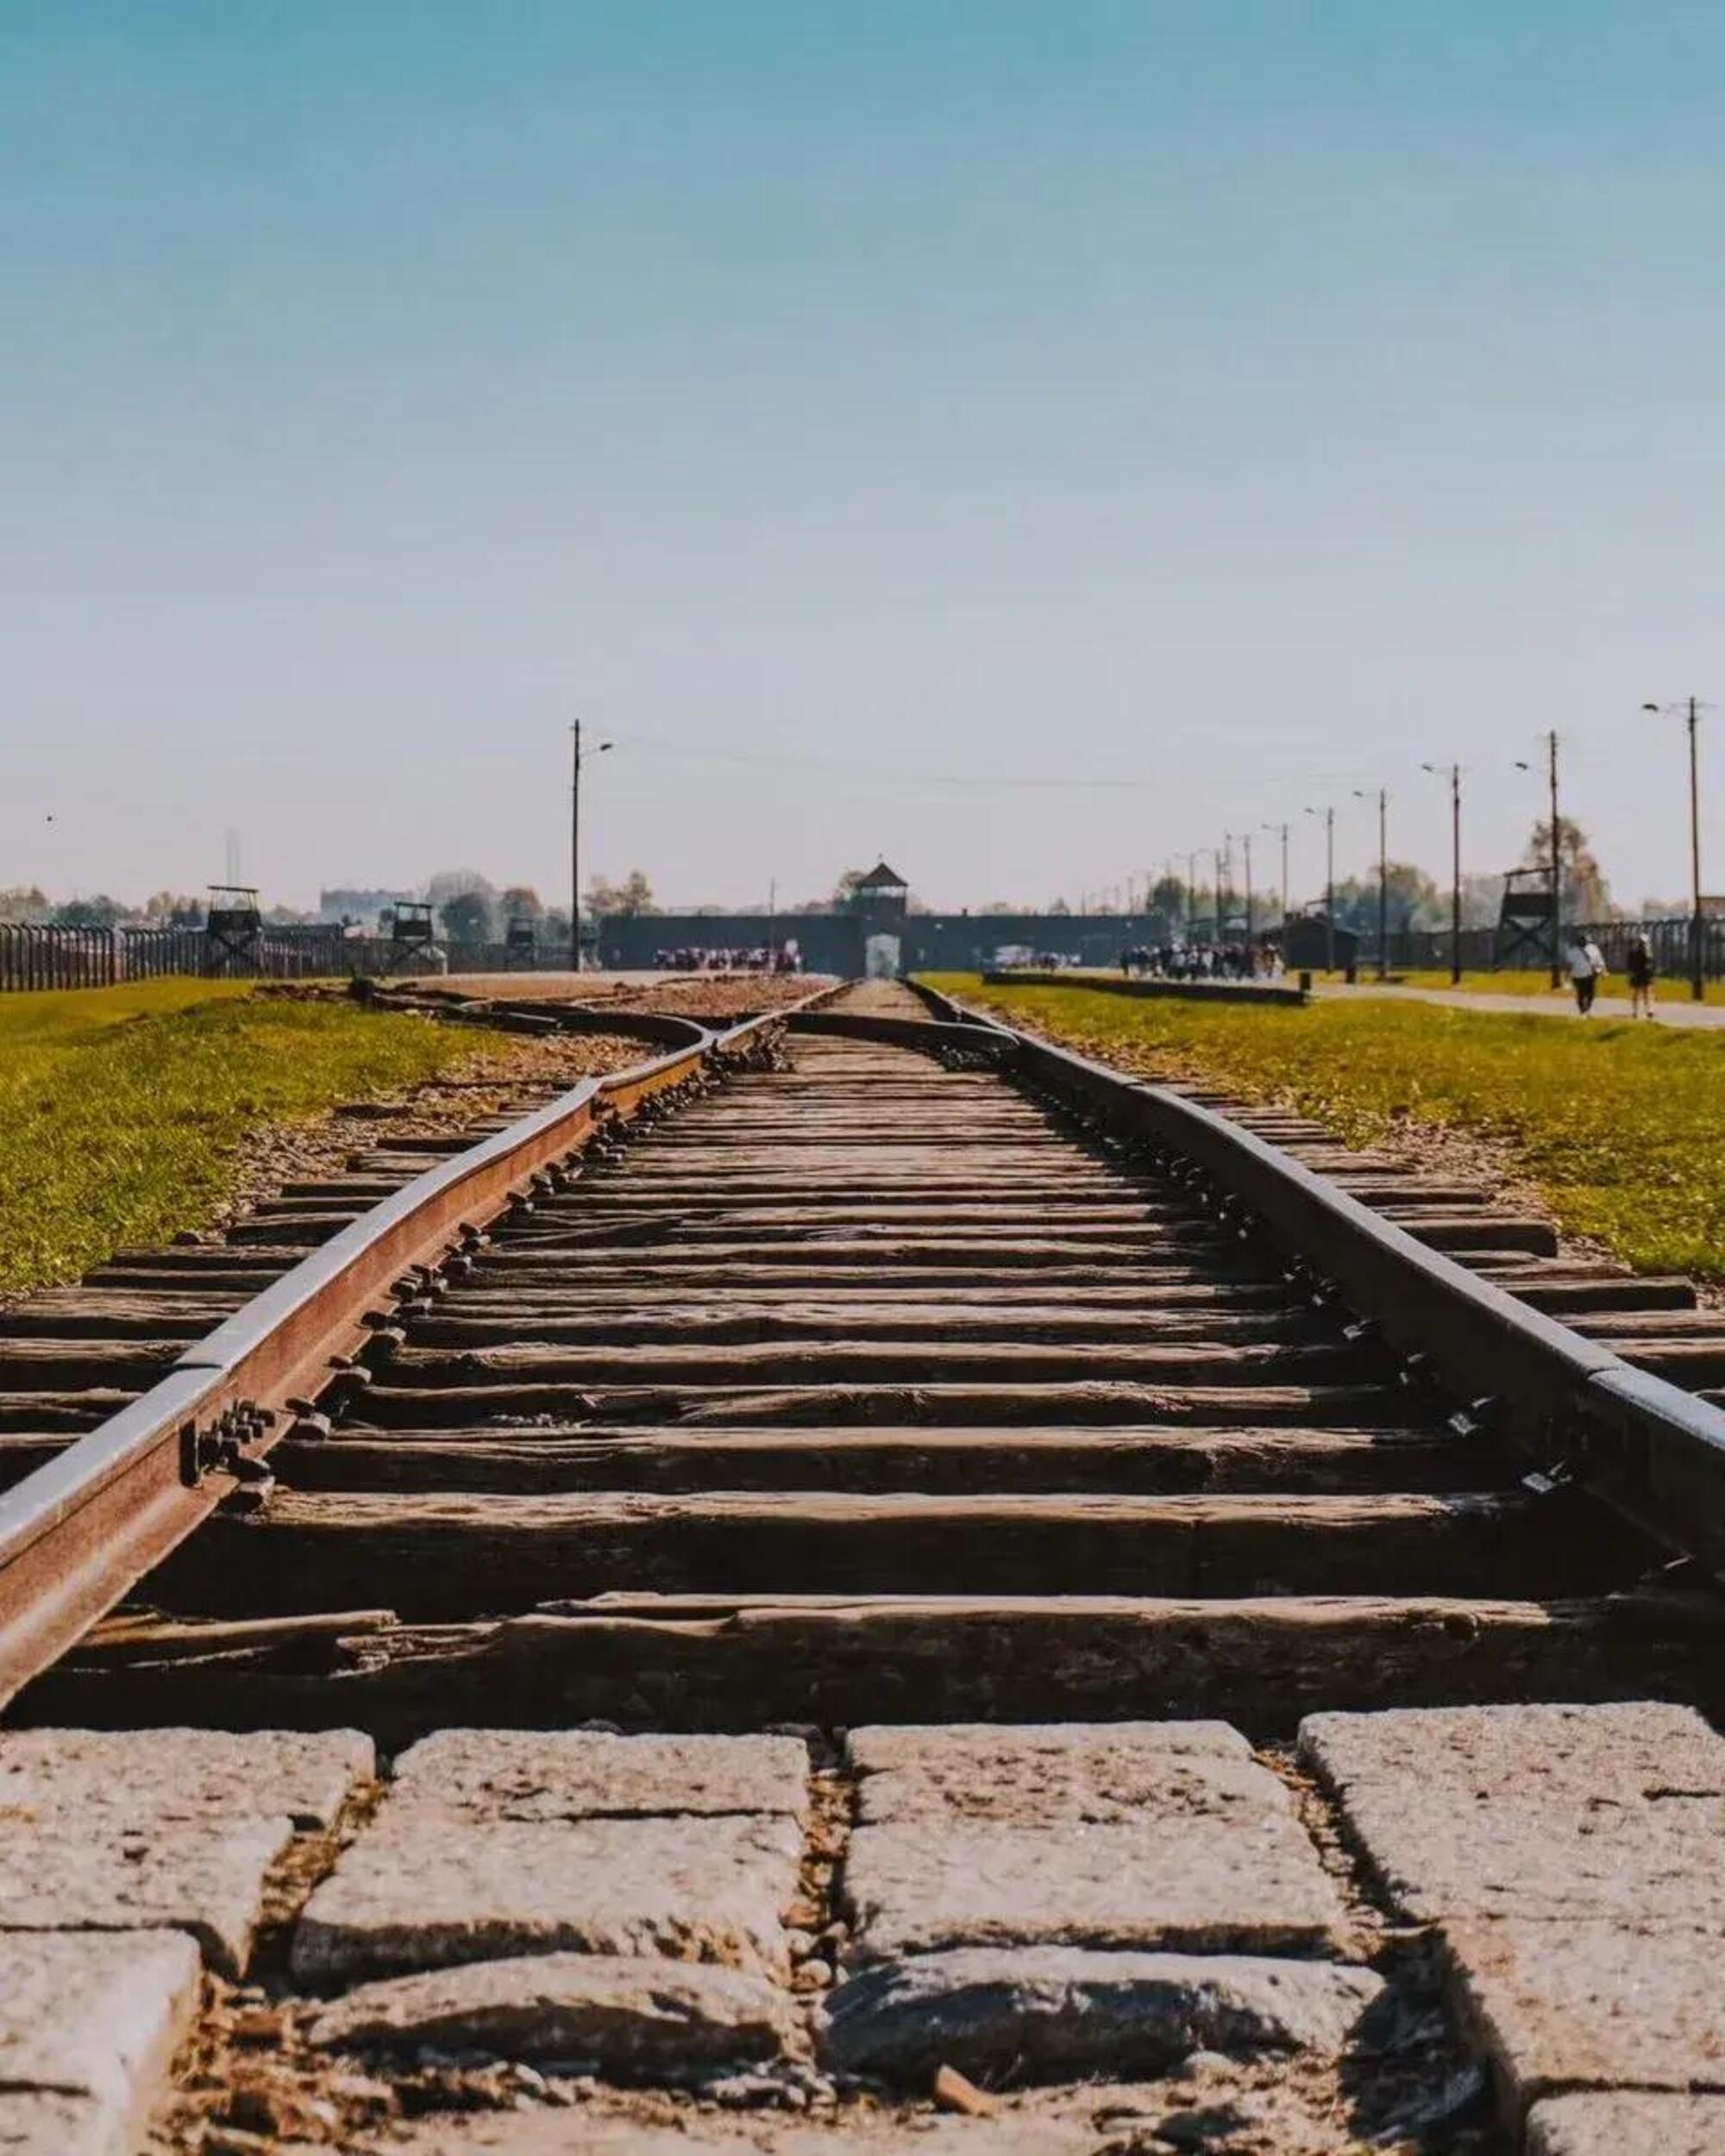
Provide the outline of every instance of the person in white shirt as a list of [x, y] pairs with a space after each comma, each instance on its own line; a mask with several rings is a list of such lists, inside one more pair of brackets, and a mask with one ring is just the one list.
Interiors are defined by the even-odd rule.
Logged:
[[1603, 954], [1596, 943], [1578, 934], [1571, 941], [1568, 954], [1568, 968], [1579, 1014], [1584, 1016], [1590, 1012], [1600, 981], [1608, 970]]

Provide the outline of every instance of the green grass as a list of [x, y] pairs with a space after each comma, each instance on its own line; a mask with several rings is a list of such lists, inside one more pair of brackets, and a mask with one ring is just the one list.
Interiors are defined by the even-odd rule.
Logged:
[[932, 984], [1138, 1074], [1201, 1078], [1248, 1099], [1293, 1104], [1358, 1144], [1385, 1137], [1406, 1119], [1466, 1130], [1501, 1142], [1523, 1173], [1544, 1192], [1564, 1230], [1596, 1239], [1635, 1269], [1725, 1279], [1725, 1035], [1609, 1020], [1561, 1026], [1534, 1015], [1490, 1014], [1395, 1000], [1337, 1000], [1282, 1008], [1169, 1000], [1138, 1001], [1084, 988], [982, 987], [975, 975], [938, 975]]
[[467, 1063], [500, 1036], [448, 1030], [415, 1017], [370, 1014], [353, 1006], [254, 997], [243, 984], [167, 981], [101, 990], [0, 995], [0, 1293], [71, 1280], [120, 1246], [158, 1242], [210, 1222], [233, 1188], [241, 1140], [260, 1125], [303, 1119], [344, 1099], [390, 1091]]
[[[1500, 971], [1465, 970], [1459, 985], [1463, 991], [1537, 997], [1567, 1001], [1572, 994], [1566, 977], [1555, 993], [1550, 987], [1548, 968], [1534, 971], [1507, 968]], [[1447, 989], [1452, 986], [1447, 968], [1440, 969], [1402, 969], [1391, 975], [1395, 985]], [[1690, 1000], [1688, 979], [1663, 975], [1654, 981], [1654, 1001], [1685, 1002]], [[1608, 975], [1600, 992], [1606, 996], [1628, 997], [1629, 987], [1619, 970]], [[1725, 1004], [1725, 981], [1711, 981], [1704, 983], [1706, 1004]], [[1371, 986], [1375, 977], [1369, 966], [1361, 970], [1362, 983]]]

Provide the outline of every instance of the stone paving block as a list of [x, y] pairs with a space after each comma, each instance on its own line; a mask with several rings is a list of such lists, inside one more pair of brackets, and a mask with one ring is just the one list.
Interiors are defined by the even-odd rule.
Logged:
[[1301, 1727], [1301, 1753], [1339, 1799], [1352, 1830], [1401, 1913], [1420, 1920], [1515, 1915], [1545, 1918], [1612, 1915], [1725, 1926], [1725, 1867], [1719, 1863], [1721, 1805], [1725, 1802], [1725, 1743], [1691, 1710], [1657, 1702], [1592, 1707], [1530, 1706], [1423, 1709], [1310, 1716]]
[[1233, 1725], [1219, 1720], [1168, 1720], [1082, 1724], [954, 1724], [866, 1726], [850, 1730], [845, 1741], [846, 1758], [862, 1777], [906, 1767], [928, 1774], [948, 1770], [954, 1775], [991, 1771], [1007, 1758], [1016, 1764], [1037, 1759], [1104, 1766], [1118, 1756], [1134, 1756], [1144, 1751], [1200, 1753], [1245, 1759], [1251, 1755], [1249, 1742]]
[[1640, 1926], [1614, 1920], [1550, 1921], [1508, 1918], [1445, 1927], [1457, 2003], [1519, 2108], [1564, 2089], [1627, 2087], [1725, 2094], [1725, 1931]]
[[444, 1730], [410, 1747], [395, 1763], [392, 1802], [437, 1802], [469, 1817], [525, 1821], [606, 1816], [757, 1814], [800, 1817], [807, 1807], [808, 1763], [806, 1745], [789, 1737], [709, 1735], [618, 1735], [598, 1732], [454, 1730]]
[[1203, 1786], [1218, 1808], [1237, 1795], [1240, 1802], [1292, 1806], [1283, 1785], [1253, 1762], [1245, 1739], [1225, 1723], [869, 1728], [851, 1733], [846, 1752], [859, 1778], [858, 1820], [879, 1824], [938, 1814], [1051, 1824], [1055, 1821], [1112, 1821], [1141, 1816], [1146, 1810], [1189, 1809], [1191, 1792]]
[[1628, 2093], [1578, 2093], [1546, 2099], [1535, 2106], [1528, 2120], [1526, 2156], [1725, 2156], [1725, 2096]]
[[485, 1962], [361, 1986], [324, 2009], [311, 2028], [311, 2041], [324, 2046], [389, 2049], [424, 2044], [446, 2052], [481, 2051], [489, 2056], [638, 2072], [701, 2069], [775, 2057], [794, 2041], [799, 2030], [792, 1996], [764, 1977], [739, 1970], [643, 1957], [554, 1953]]
[[198, 2003], [201, 1971], [197, 1945], [183, 1934], [160, 1930], [113, 1933], [15, 1934], [0, 1939], [0, 2151], [31, 2156], [129, 2156], [151, 2105], [166, 2080], [176, 2046]]
[[466, 1822], [433, 1804], [409, 1804], [398, 1810], [387, 1805], [313, 1895], [295, 1933], [292, 1965], [299, 1980], [319, 1985], [526, 1953], [568, 1949], [603, 1954], [654, 1954], [779, 1971], [786, 1965], [781, 1915], [796, 1893], [802, 1846], [799, 1826], [786, 1817], [712, 1816]]
[[1288, 1789], [1214, 1725], [1175, 1725], [1167, 1737], [1154, 1725], [966, 1732], [955, 1745], [945, 1731], [858, 1733], [854, 1756], [881, 1762], [862, 1783], [862, 1818], [844, 1861], [841, 1889], [855, 1927], [850, 1959], [856, 1963], [969, 1946], [1059, 1946], [1133, 1951], [1308, 1952], [1346, 1946], [1347, 1913], [1297, 1817]]
[[292, 1839], [295, 1822], [323, 1827], [334, 1821], [353, 1786], [375, 1771], [371, 1742], [355, 1732], [233, 1733], [172, 1729], [122, 1733], [36, 1730], [0, 1732], [0, 1932], [174, 1927], [194, 1934], [216, 1967], [231, 1975], [243, 1968], [260, 1912], [265, 1874]]
[[134, 2143], [129, 2132], [107, 2107], [93, 2099], [37, 2090], [0, 2089], [0, 2156], [132, 2156]]
[[33, 1825], [28, 1832], [0, 1828], [0, 1936], [54, 1931], [111, 1931], [168, 1927], [192, 1934], [214, 1967], [230, 1977], [243, 1971], [261, 1911], [265, 1875], [293, 1839], [290, 1822], [284, 1818], [189, 1823], [140, 1817], [136, 1825], [119, 1825], [101, 1812], [86, 1826], [68, 1814]]
[[41, 1729], [0, 1731], [0, 1833], [15, 1825], [70, 1810], [84, 1817], [116, 1808], [158, 1820], [184, 1820], [210, 1811], [229, 1816], [285, 1817], [298, 1827], [331, 1826], [354, 1786], [376, 1772], [371, 1740], [356, 1731], [231, 1733], [188, 1728], [123, 1732]]
[[1095, 2129], [1086, 2115], [1095, 2106], [1088, 2101], [1071, 2109], [1013, 2109], [996, 2120], [923, 2115], [912, 2122], [850, 2112], [830, 2127], [766, 2110], [730, 2117], [682, 2114], [657, 2122], [618, 2115], [608, 2118], [555, 2109], [427, 2119], [401, 2130], [388, 2144], [389, 2156], [1100, 2156], [1120, 2145], [1120, 2136]]
[[1189, 1818], [1047, 1830], [930, 1822], [857, 1829], [844, 1862], [843, 1893], [855, 1927], [854, 1962], [965, 1946], [1059, 1945], [1111, 1949], [1258, 1952], [1345, 1951], [1349, 1939], [1346, 1911], [1296, 1821], [1263, 1814], [1235, 1819]]
[[989, 2080], [1003, 2071], [1066, 2080], [1164, 2071], [1190, 2052], [1302, 2051], [1333, 2056], [1383, 1986], [1372, 1971], [1323, 1962], [1241, 1957], [1095, 1952], [1063, 1948], [960, 1950], [877, 1965], [841, 1985], [828, 1999], [819, 2039], [822, 2060], [838, 2071], [881, 2073], [922, 2089], [941, 2064]]

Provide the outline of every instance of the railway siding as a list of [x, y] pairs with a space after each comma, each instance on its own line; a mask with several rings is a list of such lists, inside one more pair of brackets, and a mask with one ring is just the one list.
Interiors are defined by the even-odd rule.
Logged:
[[[198, 1531], [13, 1702], [0, 1777], [49, 1775], [75, 1808], [0, 1810], [0, 1952], [96, 1925], [193, 1939], [216, 1986], [259, 1985], [281, 2030], [267, 2069], [329, 2115], [321, 2132], [441, 2155], [553, 2147], [545, 2117], [405, 2125], [405, 2113], [504, 2088], [580, 2104], [589, 2146], [777, 2148], [940, 2147], [919, 2103], [940, 2068], [1007, 2088], [985, 2145], [1107, 2152], [1210, 2140], [1329, 2154], [1437, 2119], [1458, 2148], [1570, 2156], [1604, 2129], [1586, 2103], [1667, 2103], [1670, 2130], [1706, 2147], [1725, 2012], [1714, 1983], [1721, 1741], [1684, 1701], [1716, 1698], [1720, 1608], [1702, 1573], [1666, 1574], [1672, 1483], [1574, 1435], [1590, 1415], [1708, 1448], [1713, 1413], [1499, 1291], [1511, 1286], [1579, 1319], [1628, 1318], [1639, 1356], [1686, 1309], [1683, 1282], [1643, 1284], [1553, 1253], [1544, 1225], [1276, 1117], [1244, 1138], [1208, 1110], [1019, 1049], [984, 1027], [930, 1031], [885, 987], [808, 1015], [768, 1061], [715, 1075], [707, 1043], [621, 1081], [615, 1116], [557, 1111], [443, 1172], [411, 1255], [342, 1227], [304, 1273], [184, 1353], [176, 1414], [147, 1395], [132, 1422], [196, 1426], [248, 1355], [275, 1357], [258, 1399], [316, 1393], [240, 1449], [272, 1476], [208, 1476]], [[99, 2089], [32, 2068], [0, 2102], [0, 2132], [46, 2152], [74, 2097], [91, 2147], [122, 2147], [185, 2012], [183, 1968], [92, 1975], [87, 2048], [132, 1984], [141, 2037]], [[232, 2049], [172, 2115], [187, 2147], [250, 2069]], [[1496, 2139], [1439, 2002], [1496, 2075]], [[116, 1282], [123, 1326], [176, 1268]], [[743, 2103], [800, 2117], [728, 2122]]]

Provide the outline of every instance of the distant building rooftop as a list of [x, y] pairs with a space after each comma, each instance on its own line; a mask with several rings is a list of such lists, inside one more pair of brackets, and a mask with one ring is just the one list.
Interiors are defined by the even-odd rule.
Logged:
[[887, 891], [896, 892], [908, 890], [907, 883], [882, 860], [855, 886], [857, 892]]

